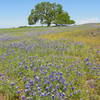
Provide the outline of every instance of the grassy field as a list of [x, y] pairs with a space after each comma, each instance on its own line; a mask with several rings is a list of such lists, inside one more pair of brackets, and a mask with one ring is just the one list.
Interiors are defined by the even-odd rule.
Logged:
[[64, 27], [30, 27], [20, 28], [4, 29], [0, 29], [0, 100], [100, 100], [100, 24], [88, 24], [84, 25]]

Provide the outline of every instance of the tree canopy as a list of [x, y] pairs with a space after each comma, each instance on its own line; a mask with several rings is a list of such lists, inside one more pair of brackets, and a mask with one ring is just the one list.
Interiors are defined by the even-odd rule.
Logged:
[[52, 24], [58, 25], [69, 24], [73, 24], [76, 22], [73, 20], [71, 20], [69, 14], [66, 12], [64, 12], [62, 5], [54, 3], [46, 2], [42, 2], [38, 4], [37, 4], [34, 9], [32, 9], [30, 14], [28, 18], [28, 22], [30, 26], [31, 25], [36, 24], [39, 20], [41, 24], [47, 24], [47, 26], [50, 26]]

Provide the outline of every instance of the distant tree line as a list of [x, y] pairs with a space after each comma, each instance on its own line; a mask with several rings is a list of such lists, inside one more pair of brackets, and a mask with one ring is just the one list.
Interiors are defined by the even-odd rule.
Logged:
[[40, 2], [42, 3], [38, 3], [35, 7], [36, 8], [32, 9], [30, 14], [28, 18], [28, 24], [31, 25], [36, 24], [39, 20], [41, 24], [47, 24], [47, 26], [50, 26], [51, 24], [55, 24], [56, 26], [60, 25], [64, 25], [73, 24], [76, 22], [73, 20], [71, 20], [69, 14], [63, 10], [63, 8], [61, 4], [52, 3], [48, 2]]

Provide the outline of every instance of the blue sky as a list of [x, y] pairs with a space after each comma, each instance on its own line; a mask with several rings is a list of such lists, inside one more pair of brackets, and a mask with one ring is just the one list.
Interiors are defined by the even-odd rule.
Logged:
[[35, 5], [40, 2], [45, 1], [55, 2], [59, 3], [63, 5], [63, 9], [68, 12], [72, 19], [73, 19], [77, 22], [76, 23], [80, 24], [94, 22], [100, 22], [100, 0], [0, 0], [0, 28], [7, 27], [12, 27], [24, 25], [28, 25], [27, 18], [32, 8], [34, 8], [34, 4]]

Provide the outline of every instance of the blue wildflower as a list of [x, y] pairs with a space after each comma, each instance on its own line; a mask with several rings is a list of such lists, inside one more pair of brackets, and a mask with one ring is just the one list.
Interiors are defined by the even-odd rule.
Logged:
[[24, 96], [20, 97], [23, 99], [21, 100], [26, 100], [26, 97]]
[[17, 83], [12, 83], [9, 85], [13, 86]]
[[83, 60], [86, 61], [86, 62], [90, 60], [87, 58]]
[[74, 87], [70, 88], [73, 90], [76, 88]]
[[92, 63], [88, 62], [87, 64], [86, 62], [86, 65], [90, 65], [91, 67]]
[[70, 96], [74, 95], [72, 94], [74, 93], [70, 93]]
[[25, 89], [24, 92], [26, 92], [30, 91], [30, 89]]
[[50, 84], [50, 82], [49, 81], [45, 81], [44, 84]]
[[33, 80], [31, 80], [29, 81], [30, 85], [32, 85], [33, 87], [34, 83]]
[[18, 89], [20, 87], [18, 86], [15, 88]]
[[20, 91], [16, 91], [17, 94], [20, 94], [22, 92]]
[[27, 79], [25, 76], [23, 79], [24, 83]]
[[56, 97], [52, 96], [52, 100], [56, 99], [54, 98]]
[[19, 72], [19, 75], [22, 75], [22, 72]]
[[28, 66], [23, 67], [27, 70], [28, 70]]
[[25, 84], [25, 88], [30, 88], [30, 85], [29, 84]]
[[47, 90], [50, 88], [48, 87], [44, 88]]
[[49, 75], [49, 78], [53, 78], [53, 75]]

